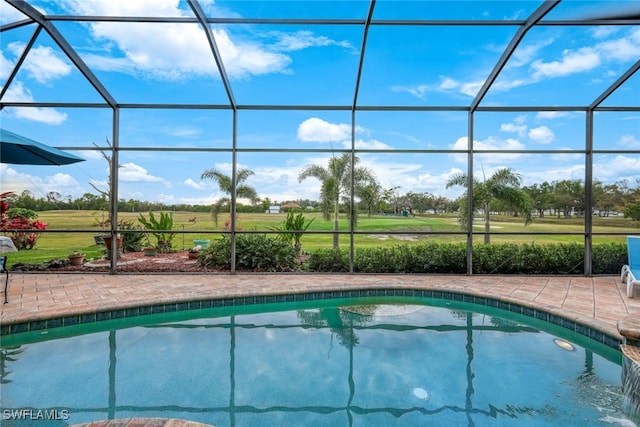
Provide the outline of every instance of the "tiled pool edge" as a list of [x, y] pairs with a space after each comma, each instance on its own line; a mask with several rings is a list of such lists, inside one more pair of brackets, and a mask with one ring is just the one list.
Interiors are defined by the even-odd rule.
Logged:
[[275, 294], [269, 295], [244, 295], [202, 299], [189, 298], [167, 302], [162, 302], [146, 305], [134, 302], [130, 306], [103, 310], [88, 309], [84, 312], [80, 310], [73, 314], [48, 318], [18, 319], [0, 324], [0, 336], [96, 322], [148, 315], [212, 308], [272, 303], [280, 303], [362, 297], [408, 297], [427, 298], [475, 304], [503, 310], [536, 319], [571, 331], [617, 350], [622, 342], [622, 337], [608, 325], [595, 319], [574, 318], [566, 315], [566, 311], [551, 307], [541, 307], [506, 298], [495, 298], [469, 292], [404, 288], [363, 288], [348, 290], [333, 290]]

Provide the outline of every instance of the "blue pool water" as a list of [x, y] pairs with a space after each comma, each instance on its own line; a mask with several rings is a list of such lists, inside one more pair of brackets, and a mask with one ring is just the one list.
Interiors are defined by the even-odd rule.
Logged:
[[501, 312], [473, 312], [477, 307], [462, 305], [381, 304], [357, 305], [361, 300], [278, 305], [205, 310], [108, 322], [4, 338], [2, 345], [1, 374], [2, 426], [61, 426], [111, 418], [154, 417], [186, 419], [221, 426], [541, 426], [634, 425], [622, 412], [620, 355], [612, 350], [585, 342], [584, 338], [564, 332], [552, 335], [526, 319]]

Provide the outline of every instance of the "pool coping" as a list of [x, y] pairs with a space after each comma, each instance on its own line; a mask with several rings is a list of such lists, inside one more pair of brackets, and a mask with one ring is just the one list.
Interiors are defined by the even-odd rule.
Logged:
[[[157, 275], [119, 274], [115, 275], [45, 274], [12, 275], [12, 281], [22, 281], [22, 295], [9, 294], [10, 303], [3, 306], [0, 321], [0, 335], [4, 335], [122, 318], [206, 308], [278, 302], [291, 302], [356, 297], [394, 296], [431, 298], [477, 304], [513, 312], [559, 326], [619, 350], [622, 338], [616, 326], [617, 318], [609, 316], [603, 320], [597, 316], [602, 309], [588, 307], [587, 296], [603, 293], [608, 298], [617, 291], [622, 298], [625, 289], [614, 276], [592, 278], [559, 276], [450, 276], [428, 275], [319, 275], [255, 274], [225, 275]], [[640, 314], [640, 298], [621, 301], [626, 313], [620, 312], [619, 319], [636, 312]], [[65, 297], [76, 304], [60, 304]], [[557, 296], [565, 293], [565, 297], [561, 302]], [[110, 298], [114, 293], [122, 298]]]

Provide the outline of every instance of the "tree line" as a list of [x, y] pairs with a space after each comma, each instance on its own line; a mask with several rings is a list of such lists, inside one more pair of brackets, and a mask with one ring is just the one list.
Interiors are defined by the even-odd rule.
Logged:
[[[439, 213], [460, 213], [461, 207], [465, 205], [466, 194], [454, 200], [427, 192], [400, 192], [399, 187], [383, 188], [372, 175], [365, 175], [366, 179], [356, 186], [357, 211], [365, 215], [392, 214], [400, 215], [403, 211], [412, 214]], [[580, 180], [562, 180], [520, 187], [517, 183], [512, 187], [520, 190], [527, 197], [525, 206], [536, 217], [554, 216], [560, 218], [580, 217], [585, 215], [586, 197], [584, 182]], [[627, 179], [610, 184], [594, 181], [592, 186], [593, 196], [593, 206], [592, 215], [605, 216], [619, 214], [640, 221], [640, 179], [631, 185]], [[76, 198], [53, 191], [42, 197], [37, 197], [29, 190], [6, 196], [9, 205], [37, 211], [56, 210], [92, 210], [109, 212], [109, 201], [105, 194], [86, 193]], [[323, 176], [328, 181], [319, 201], [306, 199], [277, 201], [252, 195], [250, 204], [237, 203], [237, 211], [241, 213], [264, 213], [270, 206], [292, 201], [303, 207], [334, 213], [328, 200], [338, 200], [338, 212], [345, 213], [349, 211], [349, 176], [342, 177], [342, 186], [335, 187], [336, 180], [328, 180], [329, 173]], [[122, 212], [173, 211], [211, 212], [212, 205], [172, 204], [132, 199], [127, 200], [121, 199], [118, 203], [118, 210]], [[507, 194], [498, 185], [497, 192], [490, 199], [490, 213], [519, 215], [518, 204], [523, 202], [499, 196]], [[311, 177], [322, 177], [320, 170], [311, 168], [304, 171], [302, 180]], [[230, 197], [225, 197], [215, 203], [217, 210], [229, 209]], [[466, 186], [466, 175], [451, 178], [449, 184]], [[484, 183], [480, 181], [474, 183], [474, 190], [483, 189]], [[221, 185], [230, 191], [231, 182], [223, 179]], [[335, 158], [343, 161], [343, 172], [350, 169], [346, 167], [346, 159]], [[474, 194], [474, 200], [481, 200], [481, 194]], [[331, 195], [332, 188], [335, 188], [335, 194]], [[477, 208], [484, 212], [484, 207]]]

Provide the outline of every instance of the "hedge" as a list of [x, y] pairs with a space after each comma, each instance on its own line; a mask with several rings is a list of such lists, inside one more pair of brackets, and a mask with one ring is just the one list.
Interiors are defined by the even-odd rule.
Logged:
[[[525, 274], [529, 275], [544, 274], [551, 275], [574, 274], [579, 275], [584, 273], [584, 244], [506, 244], [474, 245], [472, 253], [474, 274]], [[376, 248], [356, 248], [354, 254], [354, 273], [424, 273], [465, 274], [467, 270], [466, 265], [466, 243], [443, 243], [429, 242], [424, 244], [413, 246], [404, 245]], [[625, 243], [609, 243], [593, 245], [592, 273], [596, 275], [619, 273], [622, 265], [627, 263], [627, 248]], [[349, 272], [349, 252], [344, 249], [322, 249], [310, 253], [303, 266], [306, 271], [317, 272]]]

